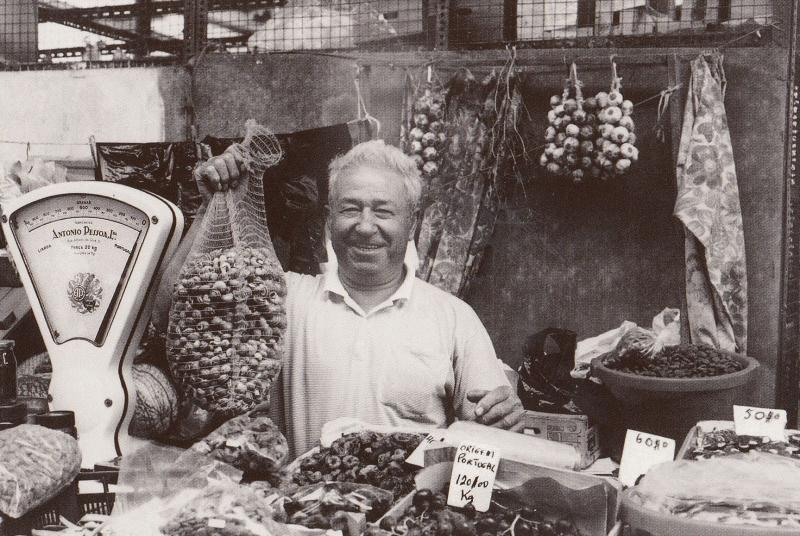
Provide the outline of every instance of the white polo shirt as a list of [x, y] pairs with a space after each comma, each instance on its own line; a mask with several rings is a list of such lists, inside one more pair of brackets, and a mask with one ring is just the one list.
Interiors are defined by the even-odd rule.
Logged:
[[444, 426], [456, 419], [474, 419], [474, 405], [466, 400], [466, 393], [473, 389], [490, 389], [509, 384], [486, 330], [470, 306], [459, 299], [415, 277], [413, 263], [407, 262], [405, 280], [391, 297], [368, 314], [350, 297], [340, 282], [336, 267], [317, 277], [287, 272], [287, 318], [286, 355], [282, 373], [283, 415], [292, 455], [300, 455], [317, 444], [322, 426], [328, 421], [345, 416], [380, 425], [404, 426], [420, 424], [430, 427]]

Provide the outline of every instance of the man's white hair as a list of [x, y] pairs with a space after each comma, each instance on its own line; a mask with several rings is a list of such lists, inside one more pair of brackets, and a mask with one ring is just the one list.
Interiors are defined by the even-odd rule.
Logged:
[[371, 140], [357, 145], [344, 154], [337, 156], [329, 165], [329, 192], [328, 201], [331, 206], [334, 200], [334, 192], [339, 179], [358, 168], [365, 167], [388, 171], [402, 178], [410, 208], [413, 213], [419, 208], [422, 189], [422, 180], [416, 162], [398, 148], [387, 144], [382, 140]]

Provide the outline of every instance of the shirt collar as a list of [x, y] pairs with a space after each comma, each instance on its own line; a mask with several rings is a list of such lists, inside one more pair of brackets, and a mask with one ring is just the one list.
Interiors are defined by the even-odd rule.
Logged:
[[[377, 310], [388, 304], [393, 303], [398, 300], [409, 300], [415, 279], [418, 262], [416, 247], [413, 241], [408, 242], [404, 262], [404, 274], [403, 281], [400, 286], [385, 303], [374, 309]], [[323, 287], [324, 291], [343, 297], [348, 304], [352, 306], [354, 304], [348, 303], [352, 300], [341, 282], [338, 273], [338, 263], [334, 252], [329, 242], [326, 244], [329, 261], [322, 266], [323, 276]]]

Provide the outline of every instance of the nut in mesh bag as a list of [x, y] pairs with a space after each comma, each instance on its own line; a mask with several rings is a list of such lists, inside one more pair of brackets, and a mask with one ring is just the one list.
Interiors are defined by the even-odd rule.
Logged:
[[[271, 386], [281, 367], [283, 339], [286, 323], [284, 304], [286, 288], [283, 270], [272, 247], [267, 226], [261, 174], [249, 173], [239, 188], [215, 194], [201, 223], [201, 228], [174, 287], [173, 304], [170, 312], [167, 345], [170, 368], [184, 395], [209, 412], [229, 417], [241, 414], [268, 400]], [[247, 165], [265, 166], [267, 162], [277, 163], [281, 150], [269, 130], [249, 122], [247, 136], [241, 146], [251, 155]], [[271, 139], [277, 145], [269, 150]]]

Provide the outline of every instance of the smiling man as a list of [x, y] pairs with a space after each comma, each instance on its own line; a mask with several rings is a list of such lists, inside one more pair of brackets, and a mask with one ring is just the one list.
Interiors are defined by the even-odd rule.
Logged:
[[[294, 454], [301, 454], [318, 442], [321, 428], [328, 421], [345, 415], [378, 425], [409, 426], [444, 426], [459, 418], [508, 429], [518, 428], [523, 408], [510, 386], [487, 333], [474, 311], [464, 302], [415, 277], [415, 268], [407, 259], [406, 248], [413, 235], [420, 202], [421, 181], [416, 164], [400, 150], [377, 140], [360, 144], [330, 164], [327, 230], [336, 258], [332, 268], [317, 277], [288, 272], [286, 357], [282, 374], [282, 407], [287, 436]], [[241, 178], [241, 164], [230, 151], [198, 168], [199, 179], [215, 189], [234, 188]]]

